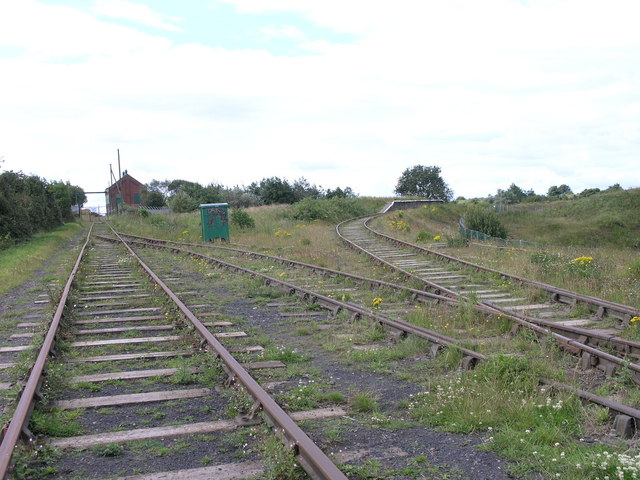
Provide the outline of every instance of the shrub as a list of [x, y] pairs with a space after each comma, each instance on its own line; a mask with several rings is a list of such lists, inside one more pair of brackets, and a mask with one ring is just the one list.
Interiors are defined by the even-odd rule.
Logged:
[[171, 197], [168, 202], [173, 212], [177, 213], [181, 213], [195, 211], [198, 207], [198, 202], [185, 192], [181, 191]]
[[587, 256], [582, 256], [572, 260], [568, 265], [568, 270], [571, 272], [583, 277], [590, 278], [598, 277], [600, 274], [600, 270], [598, 265], [593, 257]]
[[247, 228], [255, 228], [255, 220], [244, 210], [239, 208], [232, 211], [231, 216], [231, 222], [235, 225], [242, 229]]
[[423, 230], [417, 233], [416, 242], [425, 242], [431, 239], [432, 238], [430, 234], [427, 232]]
[[494, 237], [505, 239], [507, 238], [507, 231], [498, 218], [496, 213], [490, 210], [479, 208], [471, 208], [465, 216], [465, 225], [467, 229], [478, 231], [487, 235]]
[[291, 215], [295, 220], [309, 221], [318, 220], [337, 222], [369, 213], [365, 205], [357, 199], [349, 198], [342, 198], [320, 199], [306, 198], [292, 206]]

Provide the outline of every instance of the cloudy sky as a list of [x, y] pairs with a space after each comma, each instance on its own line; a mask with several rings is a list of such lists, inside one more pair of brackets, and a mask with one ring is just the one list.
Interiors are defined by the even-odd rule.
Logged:
[[391, 196], [402, 170], [415, 165], [437, 165], [456, 196], [485, 196], [513, 184], [545, 194], [549, 186], [566, 183], [575, 191], [619, 183], [626, 188], [640, 186], [640, 3], [636, 0], [297, 0], [3, 0], [0, 4], [0, 143], [1, 169], [34, 173], [50, 180], [65, 179], [89, 191], [102, 190], [109, 184], [109, 164], [117, 168], [116, 148], [121, 150], [122, 167], [141, 181], [182, 178], [206, 184], [245, 185], [273, 175], [293, 180], [303, 176], [312, 183], [326, 187], [350, 186], [361, 195]]

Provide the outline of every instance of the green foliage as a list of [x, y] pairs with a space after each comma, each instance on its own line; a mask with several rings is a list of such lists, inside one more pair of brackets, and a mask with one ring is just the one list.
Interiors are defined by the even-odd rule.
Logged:
[[446, 239], [447, 246], [451, 248], [456, 248], [463, 247], [468, 245], [468, 241], [466, 238], [459, 236], [447, 236]]
[[124, 453], [124, 448], [122, 445], [115, 443], [109, 443], [111, 444], [99, 445], [94, 446], [91, 450], [95, 453], [100, 456], [107, 457], [115, 457], [120, 456]]
[[75, 205], [81, 205], [85, 203], [87, 199], [83, 189], [76, 186], [72, 186], [69, 182], [55, 181], [49, 185], [49, 188], [52, 192], [64, 221], [69, 221], [73, 219], [72, 206]]
[[72, 218], [71, 206], [77, 201], [81, 203], [87, 199], [82, 188], [73, 186], [68, 183], [58, 182], [49, 183], [45, 180], [35, 176], [29, 176], [19, 173], [9, 171], [0, 174], [0, 249], [8, 247], [18, 241], [29, 238], [34, 234], [40, 231], [48, 231], [61, 225], [64, 221]]
[[81, 414], [78, 410], [67, 410], [53, 409], [49, 412], [45, 412], [40, 410], [34, 410], [31, 417], [30, 422], [31, 430], [38, 435], [38, 433], [50, 436], [63, 437], [78, 435], [83, 432], [82, 426], [74, 420]]
[[414, 195], [433, 200], [438, 200], [449, 201], [453, 199], [453, 192], [444, 181], [440, 175], [441, 169], [436, 166], [426, 167], [421, 165], [417, 165], [413, 167], [406, 169], [402, 174], [398, 181], [395, 191], [397, 195]]
[[306, 221], [321, 220], [333, 222], [338, 222], [347, 219], [371, 213], [367, 206], [356, 199], [335, 197], [330, 199], [318, 199], [306, 198], [291, 207], [291, 217], [297, 220]]
[[162, 207], [166, 205], [165, 197], [161, 192], [157, 191], [148, 191], [148, 188], [145, 188], [142, 192], [142, 205], [149, 207]]
[[563, 264], [563, 260], [561, 256], [557, 253], [552, 253], [544, 251], [536, 252], [531, 255], [531, 262], [534, 264], [539, 265], [542, 271], [547, 273], [559, 268]]
[[571, 200], [557, 201], [545, 204], [540, 204], [531, 210], [524, 208], [511, 210], [500, 214], [500, 219], [508, 228], [511, 235], [522, 239], [559, 246], [579, 246], [588, 247], [609, 246], [623, 248], [640, 248], [640, 189], [619, 190], [615, 189], [583, 197], [575, 197]]
[[640, 280], [640, 257], [633, 259], [629, 264], [628, 269], [628, 273], [629, 277], [634, 278]]
[[423, 230], [422, 230], [420, 231], [419, 231], [416, 238], [416, 242], [424, 242], [432, 240], [433, 237], [427, 232]]
[[377, 412], [379, 408], [378, 401], [372, 393], [367, 391], [363, 391], [355, 394], [351, 397], [350, 402], [351, 408], [358, 412], [365, 413]]
[[532, 197], [536, 197], [534, 190], [525, 191], [513, 183], [509, 186], [509, 189], [505, 190], [498, 189], [497, 193], [495, 197], [491, 198], [494, 204], [516, 204], [521, 203], [525, 201], [531, 201]]
[[574, 193], [567, 184], [563, 184], [559, 186], [551, 186], [548, 190], [547, 195], [548, 197], [563, 198], [567, 198]]
[[499, 238], [506, 239], [507, 235], [507, 231], [500, 221], [497, 214], [490, 210], [484, 209], [480, 207], [473, 207], [465, 214], [465, 227], [468, 229], [478, 231], [490, 236]]
[[269, 480], [293, 480], [305, 478], [303, 471], [296, 462], [294, 450], [285, 446], [281, 438], [275, 435], [269, 435], [263, 444], [261, 450], [266, 471], [264, 479]]
[[50, 447], [46, 445], [40, 445], [18, 446], [14, 452], [13, 457], [14, 465], [11, 473], [13, 478], [17, 480], [44, 480], [55, 474], [57, 470], [53, 465], [62, 455], [61, 450]]
[[194, 211], [198, 208], [198, 202], [192, 197], [184, 191], [180, 191], [171, 197], [168, 201], [169, 205], [175, 213], [182, 213]]
[[240, 208], [233, 210], [230, 215], [232, 224], [242, 229], [247, 228], [255, 228], [255, 222], [253, 218], [244, 210]]
[[259, 195], [265, 204], [279, 204], [286, 203], [290, 204], [295, 202], [296, 197], [293, 189], [286, 179], [281, 179], [277, 177], [263, 179], [259, 185], [254, 184], [253, 188], [255, 193]]
[[567, 265], [568, 270], [573, 273], [583, 277], [590, 278], [596, 278], [600, 276], [600, 269], [598, 264], [593, 257], [586, 256], [582, 256], [574, 259], [570, 261]]

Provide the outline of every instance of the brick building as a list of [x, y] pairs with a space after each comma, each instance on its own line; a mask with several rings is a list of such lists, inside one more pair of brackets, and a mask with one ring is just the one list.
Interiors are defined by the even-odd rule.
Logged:
[[126, 169], [122, 177], [108, 188], [106, 193], [107, 199], [107, 215], [117, 213], [119, 205], [126, 204], [135, 207], [139, 207], [141, 203], [141, 191], [143, 184], [128, 174]]

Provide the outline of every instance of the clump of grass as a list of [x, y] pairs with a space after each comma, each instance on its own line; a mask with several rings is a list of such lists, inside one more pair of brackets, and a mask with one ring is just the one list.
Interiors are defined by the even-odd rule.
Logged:
[[83, 433], [83, 428], [76, 420], [82, 413], [82, 409], [64, 410], [54, 408], [49, 411], [38, 410], [34, 410], [30, 422], [30, 427], [33, 432], [56, 437], [67, 437], [77, 435]]
[[261, 450], [266, 471], [265, 475], [265, 479], [270, 480], [280, 480], [284, 479], [293, 480], [304, 478], [304, 472], [296, 462], [293, 449], [286, 448], [281, 439], [275, 435], [269, 435], [263, 443]]
[[351, 396], [350, 400], [350, 404], [351, 408], [357, 412], [364, 413], [370, 413], [377, 412], [379, 408], [378, 401], [374, 394], [368, 391], [362, 391], [356, 393]]
[[195, 376], [187, 366], [182, 366], [175, 371], [170, 378], [170, 381], [175, 384], [181, 385], [185, 385], [190, 384], [195, 382]]
[[264, 350], [263, 359], [266, 360], [278, 360], [282, 362], [287, 364], [294, 363], [300, 363], [308, 360], [309, 356], [305, 354], [298, 352], [297, 350], [284, 347], [269, 347]]
[[97, 445], [91, 448], [92, 451], [100, 456], [107, 457], [115, 457], [120, 456], [124, 453], [124, 448], [121, 444], [111, 443], [109, 444], [101, 445]]

